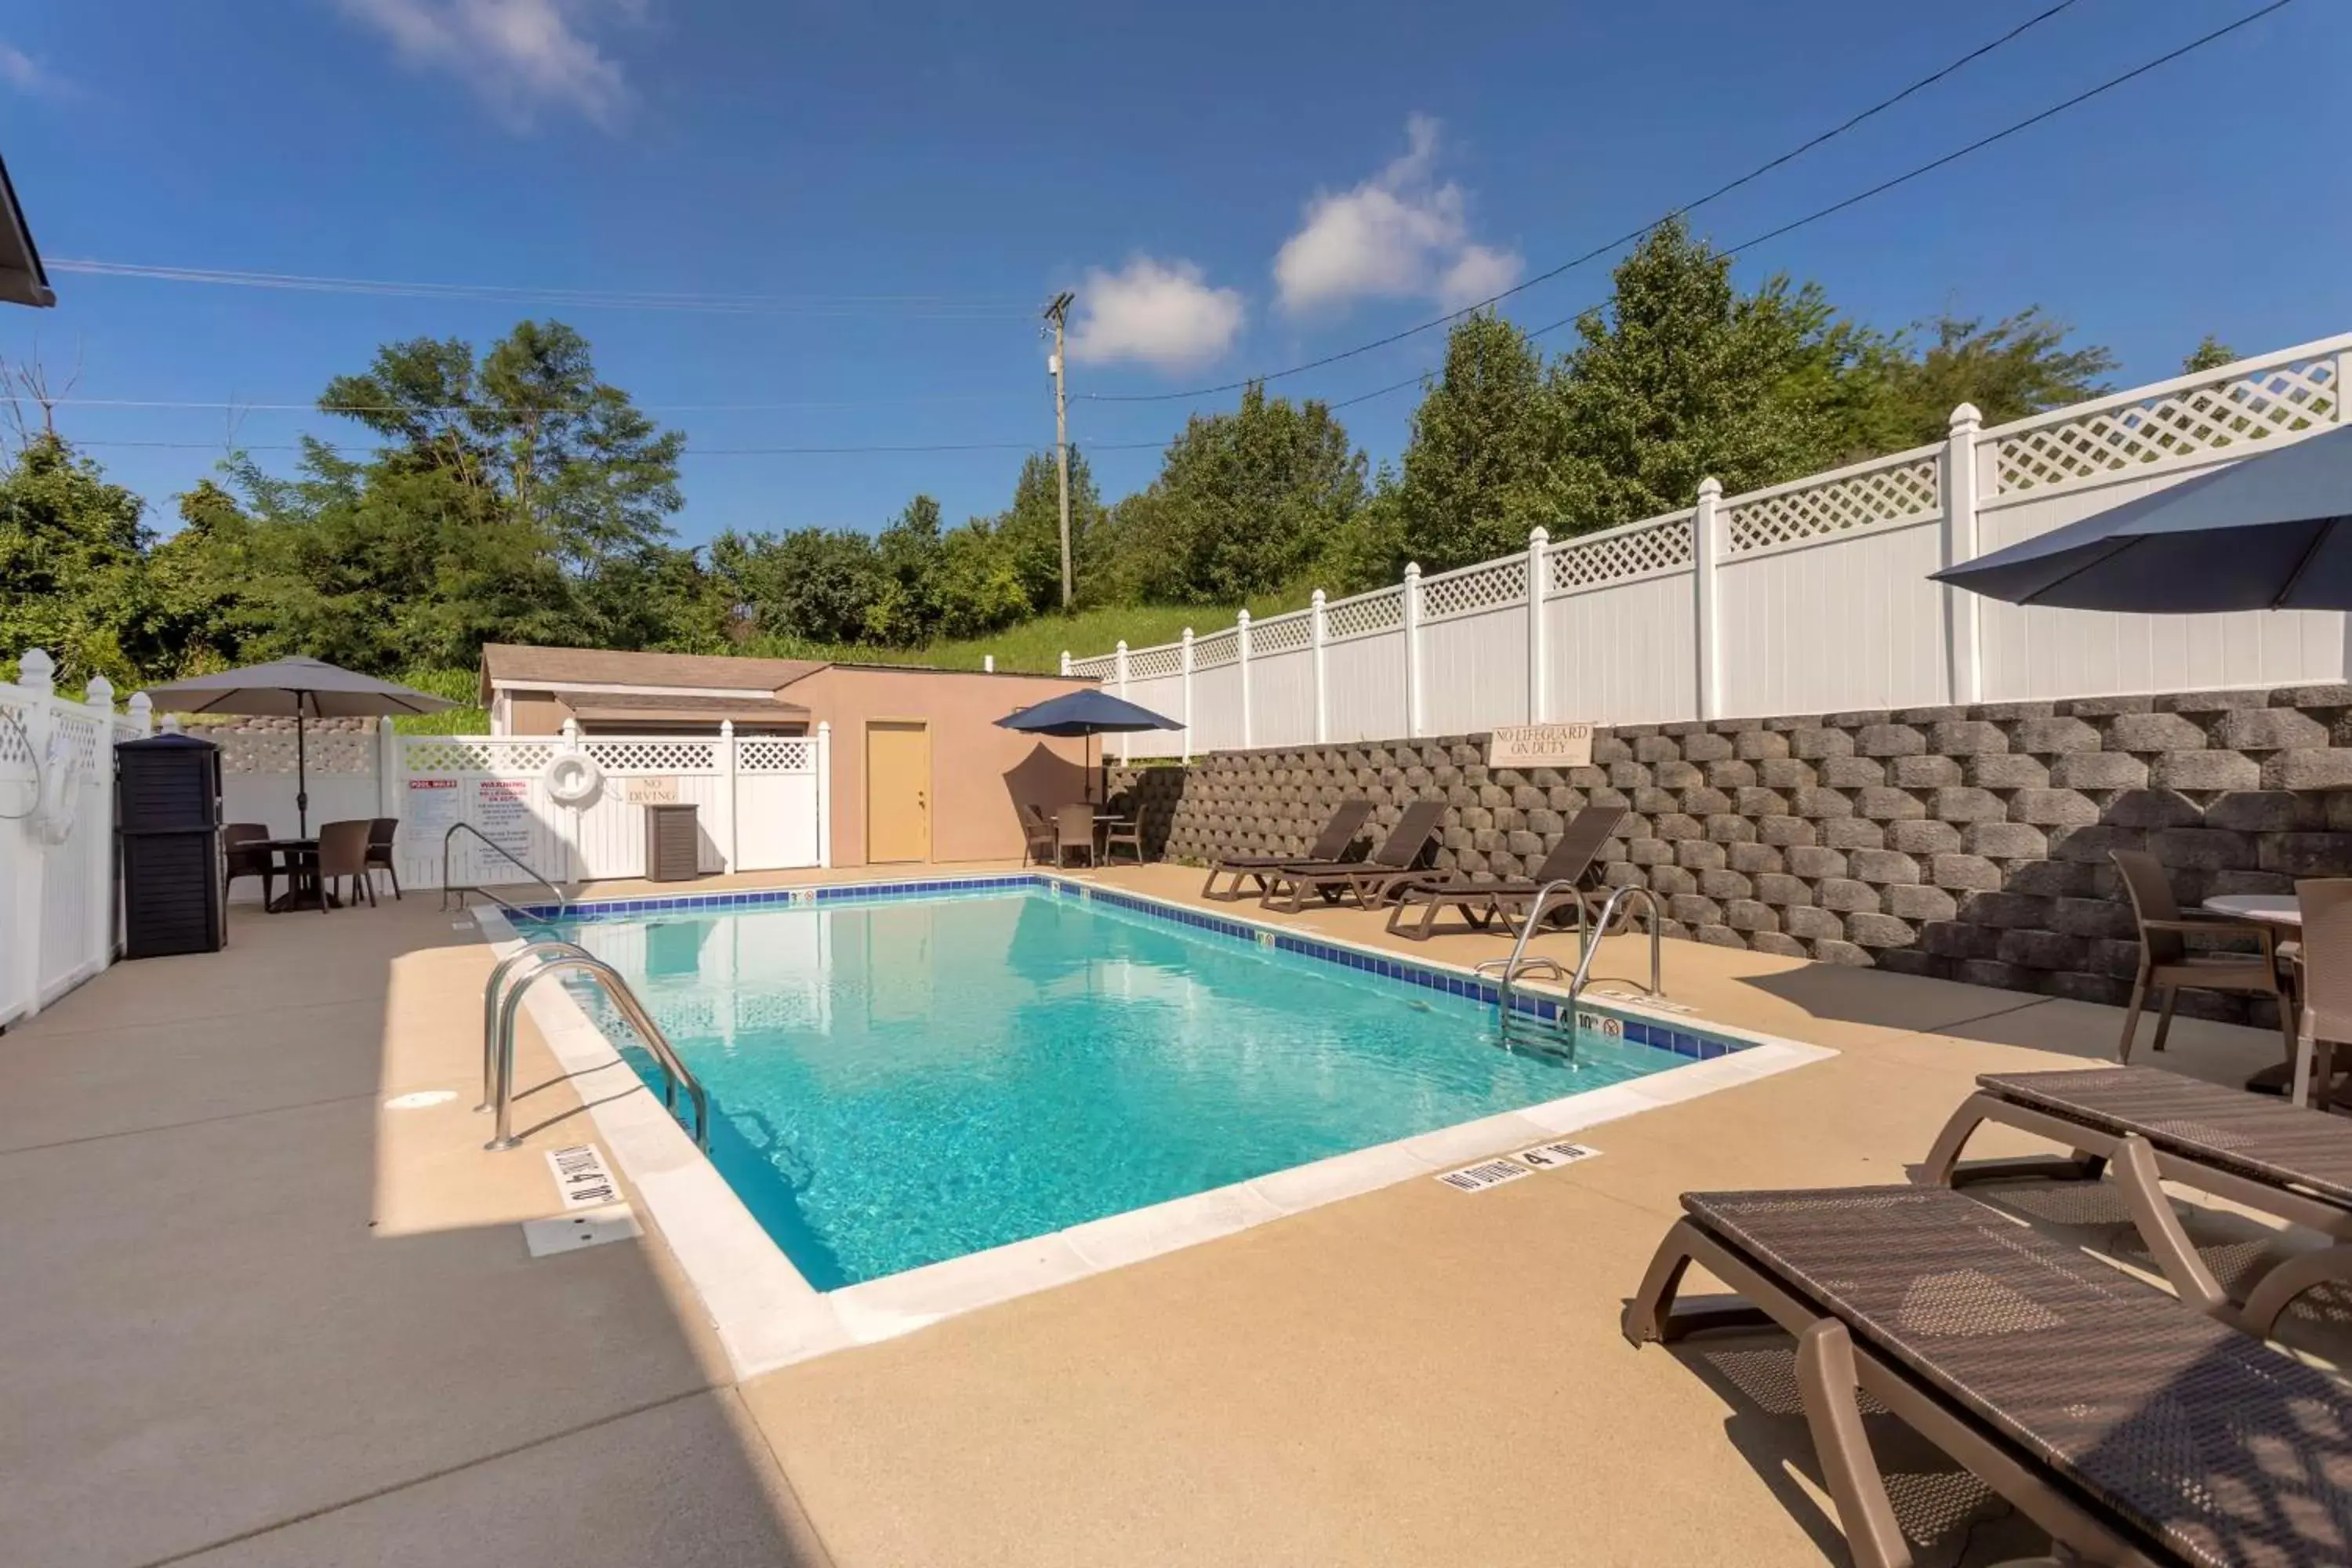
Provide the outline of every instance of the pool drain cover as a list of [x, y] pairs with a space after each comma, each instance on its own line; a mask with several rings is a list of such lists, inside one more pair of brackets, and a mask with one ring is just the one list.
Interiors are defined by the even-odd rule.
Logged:
[[593, 1212], [524, 1222], [522, 1228], [530, 1256], [535, 1258], [638, 1237], [643, 1230], [630, 1207], [625, 1204], [612, 1204]]

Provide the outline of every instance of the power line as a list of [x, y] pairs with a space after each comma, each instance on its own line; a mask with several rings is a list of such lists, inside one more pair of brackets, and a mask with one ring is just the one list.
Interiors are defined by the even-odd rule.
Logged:
[[[1884, 194], [2025, 131], [2218, 40], [2291, 4], [2293, 0], [2272, 0], [2271, 4], [2044, 110], [1870, 187], [1725, 248], [1723, 255], [1735, 255], [1782, 237]], [[1419, 384], [1436, 373], [1433, 368], [1422, 371], [1412, 377], [1326, 405], [1334, 411]], [[1539, 338], [1573, 323], [1591, 305], [1526, 332], [1529, 339]]]
[[[963, 443], [813, 445], [747, 447], [686, 447], [682, 457], [735, 457], [920, 454], [994, 451], [1050, 452], [1052, 448], [1031, 440]], [[379, 454], [409, 449], [402, 447], [324, 442], [275, 443], [69, 438], [72, 447], [219, 451], [225, 454], [263, 451], [299, 452], [318, 448], [340, 454]], [[1159, 448], [1168, 444], [1163, 440], [1118, 443], [1070, 443], [1078, 453]]]
[[1459, 320], [1586, 264], [1646, 235], [1660, 225], [1699, 209], [1848, 132], [2072, 7], [2079, 0], [2061, 0], [2015, 26], [1823, 132], [1658, 217], [1554, 267], [1470, 305], [1367, 342], [1287, 368], [1208, 387], [1171, 393], [1087, 395], [1091, 401], [1147, 403], [1181, 400], [1237, 390], [1251, 384], [1281, 379], [1351, 358]]
[[472, 300], [500, 303], [544, 303], [588, 309], [680, 311], [732, 314], [787, 314], [842, 316], [898, 312], [927, 318], [989, 320], [1025, 318], [1028, 310], [991, 299], [941, 295], [780, 295], [628, 290], [380, 279], [121, 262], [96, 258], [47, 258], [49, 271], [276, 290]]
[[[236, 413], [294, 412], [352, 415], [373, 413], [429, 414], [512, 413], [509, 405], [492, 403], [435, 405], [383, 405], [328, 404], [322, 400], [254, 402], [236, 400], [156, 399], [64, 396], [48, 399], [51, 405], [100, 408], [222, 411]], [[1020, 400], [1008, 393], [949, 395], [919, 395], [873, 399], [821, 399], [734, 403], [631, 403], [639, 412], [708, 413], [755, 412], [896, 406], [934, 403], [1013, 403]], [[537, 412], [586, 413], [586, 408], [568, 407]]]

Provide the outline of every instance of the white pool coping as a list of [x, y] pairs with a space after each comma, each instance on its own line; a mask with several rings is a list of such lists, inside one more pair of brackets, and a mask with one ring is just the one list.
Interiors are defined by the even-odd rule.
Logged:
[[[812, 1287], [602, 1030], [561, 985], [530, 989], [524, 1003], [613, 1157], [700, 1298], [739, 1381], [844, 1349], [887, 1340], [960, 1314], [1229, 1235], [1285, 1216], [1824, 1060], [1837, 1052], [1612, 996], [1596, 1005], [1748, 1042], [1745, 1048], [1597, 1089], [1376, 1145], [824, 1293]], [[501, 958], [522, 944], [501, 912], [477, 910], [483, 934]], [[1316, 934], [1316, 942], [1392, 959], [1397, 955]], [[1279, 932], [1287, 928], [1220, 913], [1237, 923]], [[1410, 963], [1468, 975], [1467, 970], [1415, 957]], [[1129, 893], [1175, 910], [1191, 907]]]

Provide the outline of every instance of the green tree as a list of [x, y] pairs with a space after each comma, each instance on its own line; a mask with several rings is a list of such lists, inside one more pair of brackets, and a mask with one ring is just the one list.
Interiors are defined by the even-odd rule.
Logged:
[[933, 636], [940, 620], [944, 548], [940, 504], [933, 497], [919, 494], [876, 537], [875, 548], [880, 576], [879, 594], [866, 614], [866, 633], [872, 639], [893, 647], [918, 647]]
[[[1009, 509], [995, 519], [992, 527], [1000, 548], [1007, 552], [1031, 611], [1041, 614], [1060, 605], [1061, 557], [1057, 463], [1050, 453], [1033, 453], [1024, 459]], [[1092, 581], [1102, 565], [1106, 511], [1082, 451], [1073, 445], [1069, 457], [1072, 552], [1076, 591], [1083, 602], [1100, 602], [1091, 595]]]
[[1122, 509], [1116, 548], [1124, 562], [1120, 577], [1143, 597], [1171, 603], [1224, 603], [1297, 583], [1349, 525], [1367, 498], [1364, 459], [1324, 404], [1267, 397], [1262, 384], [1251, 384], [1234, 413], [1192, 416], [1165, 453], [1160, 473], [1145, 494]]
[[1831, 465], [1844, 435], [1845, 374], [1879, 352], [1871, 335], [1838, 320], [1818, 287], [1769, 277], [1752, 293], [1741, 293], [1730, 275], [1730, 258], [1693, 238], [1679, 219], [1655, 227], [1615, 270], [1612, 300], [1578, 317], [1579, 342], [1555, 366], [1552, 387], [1559, 404], [1561, 524], [1555, 532], [1586, 531], [1687, 507], [1701, 479], [1713, 475], [1728, 491], [1765, 485]]
[[2182, 374], [2191, 374], [2215, 369], [2232, 363], [2240, 357], [2232, 349], [2219, 340], [2215, 334], [2208, 332], [2184, 359], [2181, 367]]
[[155, 545], [147, 557], [148, 617], [139, 642], [142, 664], [156, 675], [179, 675], [230, 667], [241, 661], [245, 648], [268, 636], [254, 586], [258, 571], [253, 521], [229, 492], [208, 478], [176, 500], [182, 527]]
[[1433, 572], [1496, 557], [1524, 547], [1532, 527], [1559, 528], [1567, 499], [1562, 468], [1564, 433], [1561, 405], [1538, 350], [1516, 326], [1490, 312], [1458, 321], [1450, 333], [1444, 364], [1415, 409], [1397, 481], [1385, 487], [1344, 567], [1343, 585], [1352, 588], [1391, 579], [1408, 558]]
[[883, 593], [884, 580], [872, 538], [852, 531], [807, 528], [776, 535], [722, 534], [709, 546], [713, 569], [737, 585], [738, 601], [750, 609], [751, 623], [764, 637], [789, 642], [838, 645], [863, 641], [870, 628], [872, 609]]
[[1924, 349], [1912, 349], [1910, 333], [1898, 342], [1896, 353], [1878, 358], [1858, 380], [1864, 395], [1854, 401], [1844, 456], [1855, 458], [1941, 440], [1948, 432], [1951, 413], [1962, 403], [1974, 405], [1987, 425], [2001, 423], [2092, 396], [2105, 389], [2102, 378], [2116, 367], [2115, 356], [2102, 346], [2067, 347], [2068, 326], [2031, 307], [1988, 326], [1981, 319], [1944, 316], [1921, 325], [1930, 339]]
[[101, 468], [49, 431], [31, 435], [0, 479], [0, 653], [12, 659], [29, 647], [42, 647], [56, 660], [58, 689], [76, 695], [92, 675], [104, 674], [120, 688], [135, 684], [139, 673], [133, 656], [145, 609], [143, 502], [131, 490], [106, 480]]
[[939, 636], [965, 639], [998, 630], [1029, 617], [1033, 610], [1028, 587], [1014, 554], [992, 519], [975, 519], [944, 535], [938, 578]]

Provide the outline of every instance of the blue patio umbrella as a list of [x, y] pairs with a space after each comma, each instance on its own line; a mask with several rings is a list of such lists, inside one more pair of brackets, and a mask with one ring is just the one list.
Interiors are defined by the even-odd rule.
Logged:
[[1000, 728], [1061, 738], [1094, 737], [1105, 733], [1137, 732], [1152, 730], [1181, 731], [1183, 724], [1091, 687], [1022, 709], [994, 721]]
[[2115, 507], [2018, 544], [1931, 574], [1935, 579], [2010, 603], [2135, 613], [2183, 614], [2255, 609], [2352, 610], [2352, 428], [2303, 439]]

